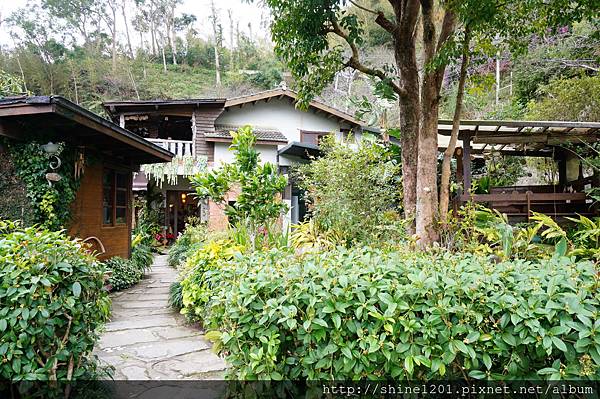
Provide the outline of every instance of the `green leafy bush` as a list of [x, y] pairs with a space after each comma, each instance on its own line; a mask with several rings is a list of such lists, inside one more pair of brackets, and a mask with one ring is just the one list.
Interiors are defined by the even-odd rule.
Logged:
[[203, 224], [191, 223], [187, 223], [185, 231], [181, 234], [169, 250], [168, 255], [168, 262], [171, 267], [176, 267], [184, 263], [187, 258], [192, 251], [199, 248], [199, 244], [203, 242], [206, 238], [206, 226]]
[[182, 287], [180, 281], [176, 281], [170, 284], [169, 291], [169, 295], [168, 302], [169, 306], [176, 310], [181, 310], [183, 307], [183, 300]]
[[[237, 132], [230, 132], [233, 138], [230, 150], [234, 152], [235, 162], [224, 164], [220, 169], [212, 169], [189, 179], [199, 198], [209, 198], [216, 203], [225, 205], [225, 213], [231, 223], [235, 225], [244, 225], [250, 234], [251, 241], [255, 244], [254, 238], [267, 226], [271, 224], [287, 211], [287, 206], [281, 199], [279, 195], [285, 188], [288, 180], [278, 172], [276, 165], [267, 162], [261, 163], [259, 153], [256, 148], [257, 138], [250, 126], [239, 127]], [[231, 205], [225, 199], [226, 194], [235, 187], [239, 188], [239, 193], [236, 198], [235, 204]]]
[[401, 199], [401, 167], [398, 156], [392, 148], [383, 143], [365, 139], [359, 141], [355, 147], [351, 147], [346, 143], [338, 143], [334, 137], [327, 137], [320, 143], [325, 155], [307, 164], [297, 166], [294, 173], [300, 185], [305, 191], [316, 226], [327, 235], [339, 237], [346, 244], [352, 245], [356, 243], [379, 243], [383, 241], [396, 241], [404, 235], [399, 215]]
[[95, 258], [85, 252], [80, 241], [70, 240], [63, 232], [51, 232], [35, 228], [19, 228], [13, 223], [0, 221], [0, 380], [73, 380], [89, 378], [87, 372], [92, 364], [90, 354], [98, 337], [98, 330], [108, 318], [111, 302], [103, 288], [104, 267]]
[[[203, 319], [205, 315], [205, 311], [204, 306], [209, 299], [212, 293], [212, 287], [207, 286], [207, 278], [206, 273], [211, 270], [220, 270], [221, 265], [225, 262], [232, 259], [236, 253], [242, 252], [244, 248], [230, 239], [219, 239], [209, 241], [198, 250], [192, 253], [185, 264], [181, 274], [183, 278], [181, 282], [183, 308], [181, 313], [192, 319]], [[225, 287], [229, 284], [225, 279], [221, 282], [217, 283], [220, 287]]]
[[600, 378], [600, 275], [594, 264], [588, 261], [577, 263], [567, 257], [555, 257], [539, 263], [517, 260], [495, 264], [486, 258], [468, 254], [453, 254], [447, 251], [431, 254], [361, 248], [307, 254], [300, 257], [274, 250], [235, 258], [225, 266], [204, 272], [212, 294], [205, 321], [214, 331], [208, 335], [216, 339], [217, 347], [231, 365], [229, 377], [236, 379], [356, 379], [389, 378], [427, 380], [444, 378], [539, 379]]
[[132, 286], [138, 283], [144, 275], [144, 269], [134, 262], [130, 260], [118, 257], [114, 257], [105, 261], [105, 266], [111, 273], [111, 274], [108, 280], [108, 284], [111, 291], [118, 291]]
[[153, 262], [153, 258], [151, 246], [143, 243], [138, 243], [137, 245], [133, 246], [130, 260], [135, 266], [143, 271], [149, 270]]

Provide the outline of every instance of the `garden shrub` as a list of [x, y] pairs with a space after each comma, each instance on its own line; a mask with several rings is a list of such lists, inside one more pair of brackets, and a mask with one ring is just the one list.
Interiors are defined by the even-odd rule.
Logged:
[[169, 295], [168, 302], [169, 306], [178, 311], [183, 308], [183, 300], [182, 287], [180, 281], [176, 281], [170, 284], [169, 291]]
[[600, 379], [600, 275], [594, 264], [586, 261], [578, 263], [567, 257], [554, 257], [542, 262], [515, 260], [495, 264], [484, 257], [468, 254], [453, 254], [447, 251], [433, 254], [360, 248], [338, 250], [297, 256], [276, 250], [237, 257], [219, 270], [208, 270], [204, 278], [214, 294], [205, 310], [205, 324], [214, 331], [207, 336], [218, 337], [216, 345], [231, 366], [229, 377], [235, 379], [331, 379], [338, 380], [391, 378], [421, 380], [479, 378], [504, 379]]
[[[204, 306], [210, 297], [213, 288], [206, 285], [206, 272], [212, 270], [219, 270], [222, 263], [232, 259], [236, 253], [242, 252], [244, 248], [228, 238], [209, 241], [199, 249], [193, 252], [187, 260], [181, 274], [183, 278], [181, 282], [182, 298], [182, 302], [183, 308], [181, 313], [187, 315], [190, 319], [203, 318], [204, 314]], [[224, 280], [218, 285], [226, 286], [230, 283]]]
[[131, 257], [130, 260], [135, 266], [143, 271], [143, 272], [149, 270], [153, 262], [153, 257], [152, 250], [151, 246], [144, 243], [139, 243], [132, 247]]
[[11, 222], [0, 221], [0, 379], [13, 381], [26, 380], [73, 380], [89, 378], [92, 364], [90, 354], [98, 337], [98, 330], [107, 319], [110, 309], [110, 300], [104, 289], [104, 267], [92, 256], [86, 253], [81, 242], [69, 239], [64, 232], [51, 232], [37, 228], [20, 228]]
[[206, 239], [206, 227], [204, 224], [188, 223], [187, 222], [185, 231], [181, 234], [169, 250], [168, 255], [168, 264], [173, 267], [177, 267], [183, 263], [194, 249], [198, 249], [200, 244]]
[[104, 262], [106, 269], [112, 272], [108, 280], [109, 289], [112, 291], [118, 291], [132, 286], [138, 283], [142, 278], [144, 274], [144, 269], [131, 260], [118, 257], [112, 257]]
[[404, 227], [400, 221], [401, 187], [401, 167], [398, 155], [389, 144], [367, 139], [359, 140], [354, 147], [336, 141], [334, 136], [324, 138], [320, 145], [324, 155], [309, 163], [296, 166], [293, 171], [298, 183], [306, 191], [306, 199], [316, 226], [327, 234], [338, 237], [343, 240], [345, 244], [352, 245], [359, 243], [379, 243], [383, 241], [395, 241], [404, 238]]

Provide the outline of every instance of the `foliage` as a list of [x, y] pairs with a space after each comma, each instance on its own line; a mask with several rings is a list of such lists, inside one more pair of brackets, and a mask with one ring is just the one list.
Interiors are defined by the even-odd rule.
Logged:
[[136, 225], [133, 233], [132, 246], [134, 246], [138, 243], [142, 243], [146, 245], [151, 245], [155, 243], [155, 235], [161, 231], [161, 221], [165, 219], [161, 216], [160, 205], [163, 199], [163, 195], [154, 184], [149, 182], [148, 189], [145, 194], [141, 197], [136, 198], [134, 206], [138, 211]]
[[63, 144], [59, 155], [62, 161], [61, 166], [55, 172], [60, 174], [61, 179], [51, 184], [46, 180], [46, 175], [50, 170], [50, 159], [48, 155], [41, 147], [42, 143], [34, 141], [22, 142], [7, 141], [7, 147], [17, 175], [24, 185], [26, 190], [26, 194], [30, 201], [34, 211], [32, 216], [33, 222], [52, 230], [58, 230], [65, 227], [71, 216], [71, 205], [76, 196], [80, 179], [75, 176], [73, 167], [76, 157], [76, 150]]
[[[185, 314], [190, 318], [204, 318], [204, 307], [215, 287], [209, 287], [206, 283], [206, 272], [210, 270], [220, 270], [223, 263], [233, 258], [235, 254], [245, 249], [230, 239], [226, 239], [211, 240], [190, 255], [181, 273], [182, 279], [181, 283], [183, 308], [181, 313]], [[224, 280], [219, 283], [223, 288], [230, 284]]]
[[104, 267], [85, 251], [83, 243], [68, 238], [64, 232], [52, 232], [38, 228], [22, 228], [12, 222], [0, 221], [0, 331], [2, 338], [0, 342], [0, 377], [4, 380], [14, 381], [25, 380], [82, 380], [90, 377], [86, 372], [92, 365], [90, 354], [98, 337], [98, 330], [108, 318], [111, 303], [103, 287]]
[[149, 270], [153, 262], [153, 258], [152, 249], [148, 244], [142, 243], [138, 243], [135, 245], [132, 244], [132, 248], [130, 261], [136, 266], [143, 271]]
[[574, 224], [568, 229], [564, 229], [548, 216], [541, 214], [535, 214], [532, 218], [535, 221], [543, 228], [541, 235], [545, 238], [552, 240], [560, 250], [570, 256], [574, 256], [580, 259], [600, 260], [600, 217], [595, 217], [591, 219], [580, 214], [577, 218], [568, 217], [567, 219]]
[[[276, 166], [267, 162], [261, 164], [259, 154], [255, 148], [256, 138], [250, 126], [240, 127], [237, 132], [231, 132], [233, 139], [230, 149], [235, 152], [235, 161], [224, 165], [219, 169], [210, 170], [191, 178], [192, 185], [195, 189], [199, 198], [209, 198], [217, 203], [226, 205], [225, 213], [231, 224], [244, 224], [251, 230], [251, 234], [255, 235], [259, 228], [263, 228], [270, 224], [288, 208], [278, 196], [285, 188], [287, 184], [286, 178], [279, 174]], [[234, 205], [227, 204], [225, 197], [231, 189], [240, 189]]]
[[183, 302], [183, 289], [181, 284], [178, 280], [170, 284], [169, 291], [169, 295], [168, 302], [169, 306], [178, 311], [182, 309], [184, 305]]
[[498, 212], [473, 203], [469, 203], [458, 211], [456, 217], [451, 219], [443, 236], [442, 244], [447, 248], [456, 251], [463, 251], [480, 255], [491, 255], [497, 260], [521, 259], [536, 260], [559, 256], [570, 256], [578, 259], [593, 260], [600, 260], [600, 218], [591, 219], [581, 215], [576, 218], [567, 218], [573, 224], [565, 229], [548, 215], [533, 212], [529, 223], [524, 223], [514, 226], [509, 224], [507, 216]]
[[445, 227], [443, 245], [455, 251], [463, 251], [483, 256], [491, 255], [494, 260], [523, 259], [537, 260], [549, 258], [553, 254], [555, 247], [553, 242], [541, 242], [540, 229], [544, 226], [539, 223], [526, 224], [518, 226], [509, 225], [506, 215], [473, 203], [468, 203], [459, 210], [457, 214], [453, 216]]
[[175, 243], [170, 248], [168, 254], [168, 264], [173, 267], [177, 267], [184, 263], [187, 258], [194, 250], [198, 249], [200, 244], [206, 239], [206, 225], [194, 222], [190, 224], [189, 220], [186, 224], [184, 232], [180, 234]]
[[213, 291], [206, 321], [214, 331], [206, 335], [216, 340], [216, 346], [231, 366], [228, 376], [233, 379], [315, 380], [394, 379], [430, 380], [475, 378], [506, 379], [597, 379], [600, 375], [600, 342], [594, 338], [600, 326], [598, 315], [600, 282], [596, 267], [590, 262], [575, 263], [570, 258], [558, 257], [542, 262], [514, 261], [491, 264], [488, 259], [468, 254], [434, 253], [427, 254], [410, 251], [385, 252], [369, 248], [339, 249], [335, 251], [309, 254], [299, 257], [274, 250], [235, 258], [228, 266], [208, 273]]
[[569, 79], [557, 79], [552, 81], [548, 84], [539, 88], [541, 95], [541, 99], [537, 102], [529, 102], [526, 117], [533, 120], [555, 120], [578, 121], [600, 121], [600, 75], [594, 76], [585, 76]]
[[0, 198], [0, 213], [1, 217], [10, 220], [21, 220], [24, 225], [29, 226], [34, 224], [34, 213], [32, 204], [28, 197], [25, 185], [16, 172], [13, 159], [8, 151], [0, 144], [0, 192], [4, 194]]
[[327, 250], [335, 248], [338, 245], [343, 245], [345, 242], [343, 233], [339, 233], [332, 229], [325, 229], [319, 226], [318, 222], [313, 217], [306, 222], [302, 222], [296, 225], [292, 226], [291, 243], [294, 248], [309, 250]]
[[0, 69], [0, 98], [26, 93], [26, 91], [24, 88], [24, 83], [22, 79], [12, 75], [3, 70]]
[[490, 188], [508, 186], [514, 185], [520, 178], [526, 175], [526, 169], [525, 167], [527, 162], [525, 157], [513, 156], [508, 156], [494, 153], [495, 149], [491, 148], [492, 155], [485, 160], [485, 164], [483, 170], [473, 170], [473, 176], [480, 176], [474, 180], [472, 190], [475, 193], [482, 194], [489, 193]]
[[130, 287], [138, 283], [142, 278], [144, 274], [144, 268], [130, 260], [118, 257], [112, 257], [104, 262], [106, 269], [111, 272], [107, 283], [111, 291], [119, 291]]
[[[598, 25], [593, 18], [570, 25], [562, 25], [554, 32], [549, 32], [545, 36], [532, 37], [528, 53], [515, 58], [512, 66], [515, 101], [524, 105], [544, 97], [547, 92], [544, 88], [553, 81], [559, 81], [568, 80], [586, 75], [593, 75], [594, 64], [593, 60], [597, 57], [599, 48], [597, 39], [598, 31]], [[556, 110], [561, 113], [560, 108]]]
[[296, 168], [295, 174], [300, 186], [306, 191], [311, 210], [311, 215], [321, 230], [332, 231], [333, 235], [341, 237], [343, 242], [350, 244], [358, 242], [373, 242], [392, 239], [398, 236], [401, 195], [401, 170], [397, 156], [389, 147], [382, 143], [364, 139], [359, 141], [354, 148], [345, 143], [336, 142], [333, 138], [326, 138], [321, 145], [324, 155], [307, 164], [301, 165]]

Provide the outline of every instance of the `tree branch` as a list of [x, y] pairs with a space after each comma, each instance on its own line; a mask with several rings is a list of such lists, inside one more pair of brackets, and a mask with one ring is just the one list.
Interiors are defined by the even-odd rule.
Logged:
[[332, 27], [330, 31], [345, 40], [351, 48], [352, 55], [345, 64], [345, 66], [353, 68], [365, 74], [376, 77], [382, 80], [386, 80], [398, 96], [406, 96], [406, 91], [391, 80], [389, 80], [387, 75], [381, 70], [369, 67], [360, 62], [360, 56], [358, 47], [342, 29], [337, 21], [332, 21]]
[[394, 33], [397, 28], [397, 24], [389, 20], [382, 11], [374, 10], [368, 8], [359, 4], [355, 1], [349, 0], [349, 2], [358, 8], [362, 10], [372, 14], [377, 15], [375, 22], [382, 28], [390, 33]]
[[447, 41], [454, 31], [456, 26], [456, 16], [454, 12], [450, 10], [446, 10], [444, 16], [440, 33], [438, 40], [437, 47], [438, 52]]
[[[456, 14], [450, 10], [446, 10], [444, 16], [441, 29], [438, 40], [436, 48], [436, 53], [439, 54], [442, 48], [452, 35], [456, 28], [457, 21], [456, 18]], [[445, 68], [440, 68], [436, 73], [436, 78], [437, 86], [441, 88]]]
[[388, 32], [392, 34], [394, 34], [398, 28], [398, 25], [387, 18], [386, 18], [383, 12], [379, 11], [375, 20], [376, 23], [381, 27]]
[[365, 7], [352, 0], [349, 0], [349, 2], [358, 8], [362, 10], [370, 13], [375, 14], [377, 15], [379, 12]]

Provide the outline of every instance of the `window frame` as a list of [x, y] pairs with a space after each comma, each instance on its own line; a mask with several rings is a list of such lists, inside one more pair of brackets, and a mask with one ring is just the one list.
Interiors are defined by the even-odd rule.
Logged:
[[331, 132], [320, 131], [316, 131], [300, 130], [301, 135], [300, 139], [301, 143], [316, 145], [320, 145], [320, 140], [326, 136], [328, 136], [332, 134]]
[[[109, 168], [104, 168], [102, 178], [102, 227], [106, 228], [127, 226], [128, 225], [130, 197], [130, 182], [131, 176], [126, 171]], [[110, 205], [109, 203], [111, 222], [106, 224], [105, 215], [105, 209], [107, 208], [104, 203], [105, 195], [105, 191], [107, 187], [110, 188]], [[120, 206], [117, 202], [118, 192], [123, 192], [125, 195], [125, 204]], [[124, 209], [124, 222], [117, 222], [117, 209]], [[125, 178], [123, 187], [117, 185], [117, 175], [121, 175]], [[110, 178], [110, 182], [108, 186], [105, 183], [107, 174]]]

